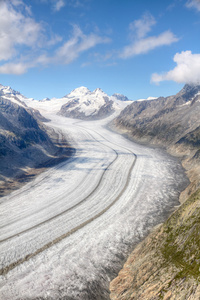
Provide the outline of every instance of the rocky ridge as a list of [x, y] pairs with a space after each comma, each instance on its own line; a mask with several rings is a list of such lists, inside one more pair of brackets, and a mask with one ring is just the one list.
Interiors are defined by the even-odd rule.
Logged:
[[199, 236], [200, 224], [199, 220], [200, 192], [200, 86], [186, 85], [177, 95], [150, 101], [136, 102], [126, 108], [112, 124], [118, 131], [139, 142], [156, 146], [164, 147], [170, 153], [181, 158], [184, 167], [191, 182], [187, 189], [181, 194], [180, 200], [182, 204], [170, 217], [165, 223], [155, 228], [153, 232], [133, 250], [123, 268], [119, 273], [118, 277], [111, 282], [110, 287], [111, 294], [110, 298], [114, 300], [118, 299], [123, 300], [137, 299], [154, 300], [165, 299], [163, 300], [188, 299], [193, 300], [200, 299], [200, 287], [199, 283], [200, 277], [200, 241]]
[[[192, 166], [192, 161], [194, 160], [199, 163], [200, 131], [200, 86], [189, 85], [185, 85], [181, 91], [175, 95], [164, 98], [164, 96], [153, 100], [143, 101], [134, 101], [131, 105], [127, 106], [113, 122], [112, 126], [122, 133], [126, 135], [133, 140], [141, 143], [164, 148], [171, 154], [182, 158], [183, 165], [188, 171], [189, 177], [191, 177], [191, 172], [190, 167], [195, 168], [194, 163]], [[199, 186], [196, 181], [192, 189], [192, 184], [190, 187], [190, 192], [196, 190]], [[200, 183], [200, 173], [199, 170], [194, 171]]]

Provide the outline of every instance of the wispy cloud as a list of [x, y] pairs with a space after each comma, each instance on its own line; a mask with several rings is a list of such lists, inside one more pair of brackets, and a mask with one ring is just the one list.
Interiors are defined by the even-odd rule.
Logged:
[[196, 10], [200, 11], [200, 0], [188, 0], [186, 4], [186, 7], [191, 8], [198, 9]]
[[[22, 0], [6, 1], [0, 1], [0, 73], [9, 74], [14, 74], [19, 75], [24, 73], [31, 68], [41, 66], [47, 66], [51, 64], [67, 64], [71, 63], [79, 57], [84, 52], [100, 44], [110, 43], [110, 39], [94, 33], [84, 34], [82, 30], [76, 25], [73, 28], [71, 36], [67, 41], [63, 38], [54, 34], [49, 34], [47, 33], [43, 24], [36, 22], [30, 14], [26, 12], [26, 8]], [[53, 52], [52, 46], [54, 46], [54, 50]], [[62, 46], [60, 44], [62, 40]]]
[[[16, 10], [10, 1], [0, 1], [0, 60], [7, 60], [14, 57], [17, 53], [16, 47], [23, 46], [33, 47], [33, 48], [37, 47], [42, 40], [43, 30], [42, 26], [29, 16], [25, 16], [20, 12]], [[17, 3], [15, 0], [15, 6]], [[21, 4], [21, 1], [18, 3]]]
[[65, 1], [63, 0], [53, 0], [55, 1], [52, 1], [56, 3], [53, 3], [53, 7], [55, 11], [61, 11], [59, 10], [65, 6]]
[[153, 27], [156, 23], [156, 22], [154, 18], [151, 14], [145, 14], [142, 18], [131, 23], [129, 27], [131, 31], [131, 35], [134, 35], [135, 37], [131, 43], [123, 48], [124, 49], [120, 52], [119, 57], [125, 59], [132, 57], [136, 55], [147, 53], [152, 50], [158, 47], [169, 45], [179, 40], [170, 30], [166, 31], [157, 36], [151, 36], [147, 37], [147, 35], [152, 29], [152, 25]]
[[145, 13], [141, 19], [136, 20], [131, 23], [130, 22], [129, 28], [132, 34], [133, 33], [139, 39], [144, 38], [147, 34], [149, 32], [152, 30], [152, 26], [156, 24], [156, 21], [154, 17], [149, 13]]
[[137, 55], [142, 54], [150, 52], [149, 51], [161, 46], [170, 45], [173, 43], [178, 41], [178, 39], [171, 31], [167, 31], [157, 36], [153, 36], [142, 39], [137, 40], [136, 42], [124, 48], [123, 51], [120, 56], [122, 58], [128, 58]]
[[193, 55], [191, 51], [184, 51], [180, 53], [176, 53], [173, 60], [177, 65], [174, 69], [162, 74], [158, 74], [156, 73], [152, 74], [151, 81], [157, 84], [162, 81], [169, 80], [176, 81], [174, 82], [181, 83], [187, 83], [200, 84], [200, 54], [194, 54]]
[[[51, 5], [52, 8], [54, 12], [58, 12], [63, 8], [66, 6], [75, 7], [73, 8], [83, 7], [84, 5], [85, 0], [80, 0], [82, 1], [78, 0], [39, 0], [43, 3]], [[16, 1], [22, 1], [20, 0], [13, 0]]]
[[57, 50], [55, 55], [54, 60], [59, 61], [63, 63], [68, 64], [75, 60], [81, 53], [94, 47], [99, 44], [109, 43], [110, 39], [106, 37], [102, 37], [96, 34], [92, 33], [88, 34], [89, 35], [84, 34], [78, 26], [74, 26], [73, 34], [71, 38], [66, 42]]

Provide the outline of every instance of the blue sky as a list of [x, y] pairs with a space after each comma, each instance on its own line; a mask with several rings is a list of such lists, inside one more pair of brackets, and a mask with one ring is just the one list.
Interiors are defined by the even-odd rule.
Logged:
[[19, 91], [26, 96], [41, 99], [45, 97], [61, 97], [80, 86], [85, 86], [92, 90], [98, 87], [102, 88], [109, 96], [115, 93], [121, 93], [133, 100], [150, 96], [167, 96], [177, 93], [185, 83], [200, 83], [200, 0], [113, 0], [11, 0], [0, 0], [0, 84], [8, 85]]

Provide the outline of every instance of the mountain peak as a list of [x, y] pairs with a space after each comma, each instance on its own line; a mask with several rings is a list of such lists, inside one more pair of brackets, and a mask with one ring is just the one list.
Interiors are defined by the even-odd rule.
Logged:
[[191, 100], [193, 98], [198, 94], [200, 93], [200, 85], [190, 84], [185, 84], [181, 91], [176, 95], [183, 97], [184, 98], [186, 102]]
[[102, 89], [101, 88], [97, 88], [92, 92], [96, 93], [94, 92], [103, 92], [104, 93]]
[[17, 95], [20, 94], [20, 93], [14, 90], [9, 86], [3, 86], [1, 83], [0, 86], [0, 95], [9, 94], [11, 94], [16, 95], [17, 93]]
[[68, 94], [64, 97], [78, 97], [78, 98], [83, 96], [84, 95], [91, 93], [91, 91], [86, 87], [83, 86], [79, 87], [73, 90]]
[[125, 95], [117, 93], [115, 93], [110, 97], [113, 97], [118, 100], [123, 101], [129, 101], [129, 100]]
[[79, 92], [86, 93], [91, 91], [87, 88], [88, 87], [83, 86], [79, 87], [73, 90], [72, 92]]

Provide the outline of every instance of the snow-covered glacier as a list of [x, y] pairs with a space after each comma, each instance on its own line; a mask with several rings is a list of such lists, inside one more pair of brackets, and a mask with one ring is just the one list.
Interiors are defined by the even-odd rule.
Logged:
[[180, 163], [176, 160], [160, 150], [146, 147], [136, 144], [105, 128], [107, 120], [99, 121], [79, 121], [58, 116], [49, 111], [46, 115], [51, 121], [48, 125], [63, 133], [71, 144], [76, 150], [76, 154], [67, 161], [45, 171], [20, 189], [1, 199], [0, 238], [1, 268], [0, 291], [1, 299], [7, 300], [48, 299], [109, 299], [108, 285], [110, 280], [117, 274], [134, 245], [140, 240], [157, 224], [162, 222], [178, 203], [178, 196], [187, 181]]

